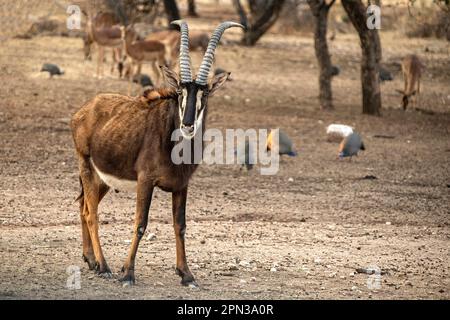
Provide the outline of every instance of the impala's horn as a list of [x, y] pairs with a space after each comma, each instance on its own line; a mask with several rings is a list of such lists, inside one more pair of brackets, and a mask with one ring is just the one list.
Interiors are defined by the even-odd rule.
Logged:
[[176, 20], [171, 22], [171, 24], [180, 25], [180, 51], [179, 58], [180, 72], [181, 82], [186, 83], [192, 82], [192, 76], [190, 59], [189, 52], [189, 35], [188, 26], [186, 22], [182, 20]]
[[212, 35], [210, 40], [199, 70], [198, 74], [196, 78], [196, 83], [199, 85], [206, 85], [209, 73], [211, 69], [214, 59], [214, 54], [222, 35], [227, 28], [234, 27], [240, 27], [244, 29], [246, 28], [241, 24], [229, 21], [227, 21], [220, 24], [215, 30]]

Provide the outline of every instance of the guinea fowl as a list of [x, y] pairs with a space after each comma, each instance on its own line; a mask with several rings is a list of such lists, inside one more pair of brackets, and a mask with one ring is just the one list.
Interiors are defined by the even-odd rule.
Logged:
[[381, 82], [388, 81], [392, 81], [393, 79], [393, 77], [391, 73], [386, 69], [380, 66], [379, 71], [379, 79]]
[[153, 87], [153, 83], [151, 79], [148, 75], [144, 74], [138, 74], [140, 75], [135, 75], [133, 78], [133, 83], [135, 83], [139, 84], [143, 87]]
[[[221, 68], [216, 68], [214, 71], [214, 76], [216, 76], [220, 74], [227, 73], [227, 71]], [[227, 81], [231, 81], [233, 80], [230, 73], [228, 72], [229, 75], [228, 76]]]
[[245, 167], [246, 170], [248, 171], [252, 169], [255, 162], [254, 153], [254, 144], [249, 142], [249, 140], [247, 137], [244, 144], [239, 144], [235, 152], [237, 155], [237, 163], [241, 165], [241, 169]]
[[57, 65], [49, 63], [45, 63], [41, 68], [40, 72], [48, 72], [51, 78], [55, 75], [63, 75], [64, 73]]
[[[279, 154], [282, 155], [296, 156], [297, 154], [293, 149], [293, 144], [290, 138], [283, 131], [279, 130]], [[272, 150], [274, 144], [273, 137], [273, 131], [271, 131], [267, 139], [266, 147], [267, 151]]]
[[331, 66], [331, 76], [336, 76], [340, 74], [340, 68], [337, 66]]
[[345, 157], [350, 157], [351, 160], [352, 156], [357, 156], [359, 151], [362, 150], [364, 151], [365, 149], [364, 143], [363, 143], [362, 139], [358, 133], [354, 132], [344, 138], [339, 147], [338, 156], [341, 159]]

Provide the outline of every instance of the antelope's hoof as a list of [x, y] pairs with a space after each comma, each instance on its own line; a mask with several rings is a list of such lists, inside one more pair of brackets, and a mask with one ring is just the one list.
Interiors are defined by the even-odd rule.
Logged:
[[98, 263], [96, 263], [96, 265], [95, 269], [98, 276], [104, 278], [112, 278], [112, 274], [111, 271], [107, 265], [101, 265]]
[[135, 284], [135, 280], [134, 271], [130, 270], [125, 270], [127, 269], [122, 268], [122, 272], [123, 274], [119, 281], [122, 282], [122, 286], [125, 287], [133, 286]]
[[105, 279], [112, 279], [113, 277], [112, 273], [109, 271], [105, 271], [107, 272], [98, 273], [98, 276]]
[[181, 271], [180, 269], [176, 268], [176, 273], [182, 278], [181, 283], [183, 286], [187, 286], [191, 288], [198, 288], [198, 285], [195, 280], [193, 276], [190, 271]]
[[199, 287], [199, 286], [195, 280], [188, 282], [184, 282], [182, 279], [181, 284], [184, 286], [186, 286], [192, 289], [198, 289]]
[[94, 270], [96, 267], [95, 257], [91, 256], [90, 256], [83, 254], [82, 257], [85, 263], [86, 262], [88, 264], [89, 270]]

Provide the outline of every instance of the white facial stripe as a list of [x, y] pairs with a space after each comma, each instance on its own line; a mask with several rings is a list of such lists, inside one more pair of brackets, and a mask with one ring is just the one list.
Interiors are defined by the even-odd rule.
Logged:
[[179, 109], [180, 117], [180, 121], [184, 120], [183, 119], [186, 108], [187, 100], [187, 89], [183, 88], [182, 91], [182, 107], [183, 108]]
[[201, 106], [201, 102], [203, 94], [203, 91], [199, 90], [198, 90], [196, 98], [196, 109], [199, 110], [200, 110]]

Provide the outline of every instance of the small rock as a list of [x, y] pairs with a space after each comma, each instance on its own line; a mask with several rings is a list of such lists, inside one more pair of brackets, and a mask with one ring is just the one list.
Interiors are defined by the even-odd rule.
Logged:
[[237, 270], [238, 270], [238, 268], [235, 264], [231, 264], [231, 262], [228, 266], [228, 269], [232, 271]]
[[229, 100], [232, 98], [228, 95], [225, 95], [224, 98], [225, 100]]
[[351, 289], [353, 291], [358, 289], [358, 287], [356, 286], [352, 286]]
[[149, 233], [146, 239], [149, 241], [152, 241], [156, 239], [156, 235], [153, 233]]
[[246, 104], [250, 103], [251, 99], [247, 98], [245, 99], [245, 103], [248, 103]]
[[391, 225], [391, 223], [392, 222], [388, 221], [387, 220], [386, 225]]
[[204, 239], [200, 241], [201, 244], [205, 244], [206, 242]]
[[294, 178], [290, 177], [288, 178], [288, 182], [293, 182], [294, 180]]
[[319, 258], [315, 258], [314, 261], [315, 264], [320, 264], [321, 263], [321, 259]]
[[131, 244], [132, 240], [127, 240], [129, 239], [122, 241], [126, 244]]
[[270, 269], [270, 272], [277, 272], [277, 268], [273, 267]]
[[228, 194], [229, 193], [225, 191], [221, 193], [223, 194], [221, 195], [227, 196]]
[[239, 265], [245, 267], [249, 267], [250, 265], [251, 264], [247, 261], [244, 260], [240, 261]]
[[247, 281], [243, 279], [240, 279], [240, 283], [243, 284], [247, 283]]
[[249, 279], [253, 282], [257, 281], [256, 280], [256, 277], [252, 277]]

